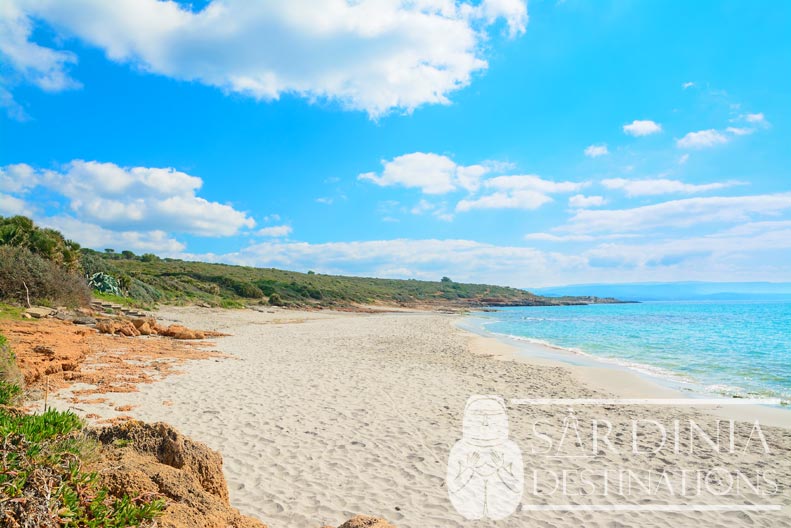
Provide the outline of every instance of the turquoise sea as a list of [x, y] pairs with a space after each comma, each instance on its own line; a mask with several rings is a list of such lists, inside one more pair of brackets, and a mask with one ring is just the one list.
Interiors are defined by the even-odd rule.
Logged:
[[666, 380], [693, 392], [730, 396], [769, 397], [791, 400], [791, 302], [748, 301], [710, 302], [689, 301], [577, 306], [503, 308], [495, 312], [482, 312], [475, 315], [473, 323], [489, 332], [521, 340], [539, 342], [555, 347], [560, 355], [566, 357], [583, 356], [627, 367]]

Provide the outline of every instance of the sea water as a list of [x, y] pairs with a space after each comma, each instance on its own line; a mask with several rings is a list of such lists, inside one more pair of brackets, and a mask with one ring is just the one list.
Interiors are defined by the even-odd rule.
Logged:
[[729, 396], [791, 399], [791, 302], [752, 301], [712, 302], [647, 302], [636, 304], [607, 304], [579, 306], [527, 307], [502, 308], [495, 312], [475, 313], [475, 320], [487, 331], [516, 339], [543, 343], [557, 348], [560, 360], [572, 354], [587, 356], [667, 380], [696, 392]]

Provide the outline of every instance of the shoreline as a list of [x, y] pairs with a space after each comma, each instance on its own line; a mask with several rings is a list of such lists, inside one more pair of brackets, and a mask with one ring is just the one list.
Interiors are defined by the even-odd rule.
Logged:
[[[616, 383], [612, 368], [601, 374], [608, 384], [605, 391], [583, 382], [584, 371], [560, 364], [516, 357], [516, 349], [495, 339], [474, 334], [456, 326], [463, 316], [424, 312], [371, 313], [232, 310], [168, 307], [156, 314], [159, 320], [231, 334], [212, 341], [222, 357], [191, 361], [180, 367], [181, 373], [139, 387], [137, 392], [107, 394], [108, 403], [72, 405], [67, 390], [50, 397], [52, 406], [109, 419], [117, 415], [114, 409], [132, 406], [125, 414], [149, 422], [164, 422], [221, 453], [232, 506], [272, 527], [338, 525], [358, 513], [382, 517], [399, 528], [462, 527], [470, 525], [449, 504], [446, 483], [449, 454], [461, 437], [465, 405], [472, 394], [495, 394], [510, 402], [515, 398], [610, 398]], [[603, 453], [596, 463], [638, 470], [660, 469], [670, 463], [683, 467], [708, 467], [716, 463], [745, 472], [768, 459], [752, 451], [733, 459], [722, 453], [704, 456], [682, 451], [669, 457], [637, 458], [615, 453]], [[574, 408], [581, 424], [604, 415], [620, 428], [640, 414], [668, 424], [675, 419], [694, 419], [710, 429], [714, 418], [697, 408], [610, 408], [599, 406]], [[551, 435], [562, 431], [567, 408], [508, 407], [510, 433], [529, 454], [533, 420], [547, 420]], [[497, 525], [516, 528], [533, 521], [554, 526], [610, 526], [619, 518], [610, 513], [517, 513]], [[783, 490], [791, 486], [791, 436], [786, 429], [765, 427]], [[621, 519], [647, 527], [684, 524], [692, 518], [684, 514], [640, 514]], [[747, 514], [756, 526], [790, 526], [789, 503], [783, 495], [783, 513]], [[700, 519], [713, 527], [733, 526], [731, 516], [705, 511]], [[558, 469], [563, 460], [530, 456], [525, 461], [541, 469]], [[564, 499], [531, 495], [526, 482], [525, 501], [550, 505]], [[709, 494], [699, 498], [702, 504], [716, 504], [719, 498]], [[605, 505], [619, 502], [618, 497], [596, 498]], [[669, 503], [678, 498], [660, 494], [656, 499]], [[752, 504], [767, 499], [750, 496]]]
[[[466, 315], [455, 323], [456, 327], [470, 335], [472, 349], [484, 354], [489, 350], [496, 350], [495, 357], [499, 359], [566, 368], [583, 383], [593, 389], [612, 393], [618, 398], [628, 399], [632, 398], [693, 399], [706, 398], [705, 394], [691, 390], [681, 390], [673, 386], [675, 382], [623, 365], [603, 361], [590, 354], [576, 355], [567, 349], [533, 341], [520, 340], [509, 336], [488, 331], [483, 325], [466, 324], [471, 320], [481, 318], [475, 315]], [[791, 409], [765, 405], [740, 405], [714, 406], [694, 405], [694, 407], [723, 418], [744, 421], [758, 420], [762, 424], [791, 429]], [[726, 396], [716, 398], [727, 400]]]

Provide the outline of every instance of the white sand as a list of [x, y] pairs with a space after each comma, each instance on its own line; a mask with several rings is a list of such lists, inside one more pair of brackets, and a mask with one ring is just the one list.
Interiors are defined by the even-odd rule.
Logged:
[[[770, 453], [761, 452], [755, 439], [746, 453], [716, 453], [700, 445], [690, 454], [687, 428], [678, 455], [668, 448], [653, 456], [632, 454], [628, 427], [630, 419], [655, 419], [672, 428], [672, 419], [693, 419], [711, 431], [715, 417], [690, 407], [574, 407], [582, 433], [589, 435], [591, 418], [613, 421], [613, 444], [624, 449], [590, 458], [553, 458], [531, 453], [531, 448], [544, 449], [533, 433], [533, 423], [543, 418], [547, 434], [559, 438], [567, 408], [509, 405], [510, 436], [522, 449], [527, 476], [535, 470], [628, 469], [638, 471], [684, 468], [708, 470], [716, 466], [752, 475], [757, 470], [773, 469], [780, 495], [747, 492], [717, 496], [704, 488], [702, 495], [682, 498], [666, 490], [649, 495], [535, 496], [529, 477], [522, 500], [524, 504], [629, 505], [783, 505], [778, 512], [599, 512], [516, 512], [508, 519], [494, 523], [466, 521], [452, 508], [445, 483], [450, 448], [460, 439], [463, 409], [470, 394], [499, 394], [507, 401], [513, 398], [674, 397], [671, 393], [617, 370], [570, 367], [546, 360], [513, 361], [513, 350], [501, 342], [472, 335], [453, 326], [459, 317], [428, 314], [369, 314], [233, 311], [168, 307], [158, 317], [192, 327], [224, 331], [233, 335], [216, 340], [217, 349], [232, 355], [233, 359], [196, 361], [185, 366], [184, 373], [141, 388], [139, 393], [109, 395], [113, 405], [137, 405], [129, 414], [146, 421], [165, 421], [222, 453], [233, 505], [276, 528], [336, 526], [356, 512], [382, 516], [400, 527], [495, 526], [791, 526], [791, 432], [787, 429], [762, 427]], [[117, 415], [109, 405], [78, 405], [80, 414]], [[740, 449], [751, 429], [740, 425], [735, 436]], [[573, 441], [560, 454], [575, 455]], [[64, 392], [57, 405], [68, 407]]]

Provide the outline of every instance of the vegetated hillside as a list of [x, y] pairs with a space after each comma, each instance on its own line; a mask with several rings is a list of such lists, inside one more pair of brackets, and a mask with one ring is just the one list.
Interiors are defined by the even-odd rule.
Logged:
[[411, 306], [428, 305], [458, 307], [586, 304], [594, 302], [614, 302], [614, 300], [585, 297], [546, 298], [515, 288], [476, 284], [456, 283], [445, 277], [440, 281], [401, 280], [325, 275], [312, 272], [303, 273], [267, 268], [259, 268], [159, 258], [151, 254], [137, 256], [128, 251], [117, 253], [111, 250], [103, 253], [83, 249], [83, 267], [88, 274], [102, 271], [118, 279], [130, 297], [141, 303], [172, 302], [203, 302], [213, 305], [232, 306], [240, 303], [262, 301], [273, 305], [339, 307], [368, 304], [377, 304]]
[[53, 305], [87, 305], [91, 293], [107, 296], [116, 301], [149, 306], [159, 303], [204, 303], [215, 306], [236, 307], [253, 302], [282, 306], [309, 307], [348, 307], [368, 304], [462, 308], [472, 307], [583, 304], [618, 301], [591, 297], [541, 297], [520, 289], [479, 284], [457, 283], [446, 277], [438, 281], [398, 280], [324, 275], [311, 272], [303, 273], [273, 269], [162, 259], [152, 254], [136, 255], [130, 251], [125, 251], [80, 249], [79, 245], [66, 239], [57, 231], [36, 226], [30, 219], [20, 216], [6, 218], [0, 217], [0, 300]]

